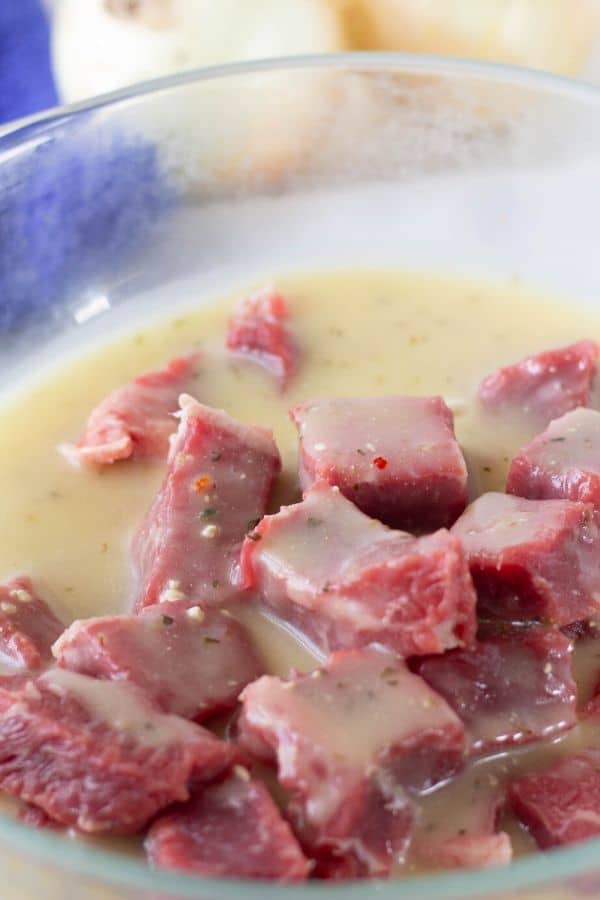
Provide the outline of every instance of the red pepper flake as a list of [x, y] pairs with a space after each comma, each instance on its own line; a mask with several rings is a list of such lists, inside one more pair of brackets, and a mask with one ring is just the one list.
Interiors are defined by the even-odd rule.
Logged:
[[378, 456], [373, 459], [373, 463], [378, 469], [382, 470], [387, 467], [388, 461], [385, 457]]
[[211, 479], [209, 476], [205, 475], [197, 478], [194, 483], [194, 488], [196, 492], [201, 493], [207, 490], [211, 484]]

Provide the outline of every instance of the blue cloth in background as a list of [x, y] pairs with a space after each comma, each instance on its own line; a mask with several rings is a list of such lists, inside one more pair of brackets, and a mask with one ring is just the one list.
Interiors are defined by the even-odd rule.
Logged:
[[0, 125], [14, 119], [34, 113], [55, 105], [58, 101], [50, 67], [48, 22], [39, 0], [0, 0]]

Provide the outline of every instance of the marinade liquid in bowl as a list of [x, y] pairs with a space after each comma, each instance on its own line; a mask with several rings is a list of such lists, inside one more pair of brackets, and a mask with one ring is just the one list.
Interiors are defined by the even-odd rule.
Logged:
[[[477, 720], [479, 745], [464, 765], [463, 727], [454, 710], [459, 691], [434, 661], [475, 639], [463, 596], [475, 597], [458, 538], [444, 530], [461, 512], [442, 489], [427, 522], [390, 512], [394, 533], [362, 515], [344, 493], [373, 514], [371, 494], [361, 488], [366, 464], [383, 484], [401, 465], [364, 427], [372, 408], [346, 427], [345, 470], [360, 473], [340, 493], [324, 483], [340, 460], [325, 458], [340, 408], [332, 406], [311, 426], [311, 402], [331, 398], [418, 398], [404, 422], [408, 431], [425, 415], [421, 456], [438, 446], [426, 428], [443, 430], [445, 478], [461, 481], [450, 420], [469, 469], [462, 502], [503, 490], [513, 456], [566, 409], [536, 420], [523, 393], [515, 408], [485, 413], [476, 390], [484, 377], [527, 356], [580, 342], [574, 371], [585, 380], [586, 354], [600, 336], [591, 218], [598, 183], [595, 91], [542, 76], [440, 61], [344, 57], [222, 70], [170, 80], [81, 109], [24, 124], [0, 143], [0, 277], [3, 383], [0, 448], [3, 506], [2, 583], [20, 574], [0, 608], [7, 621], [27, 606], [42, 631], [41, 597], [62, 623], [139, 612], [144, 622], [153, 706], [114, 669], [114, 618], [94, 627], [94, 651], [82, 649], [91, 625], [72, 626], [54, 649], [63, 668], [4, 684], [19, 696], [12, 713], [29, 741], [40, 709], [49, 703], [40, 748], [6, 756], [11, 793], [23, 796], [15, 759], [56, 765], [54, 736], [64, 722], [88, 744], [82, 760], [114, 752], [105, 725], [132, 744], [118, 764], [155, 767], [131, 804], [108, 763], [101, 803], [56, 799], [26, 807], [7, 799], [0, 830], [9, 896], [86, 897], [285, 896], [439, 896], [574, 896], [594, 888], [594, 843], [541, 853], [539, 831], [503, 794], [516, 779], [598, 746], [594, 715], [574, 719], [595, 692], [600, 666], [593, 617], [581, 599], [589, 573], [558, 582], [580, 615], [555, 610], [552, 597], [516, 628], [505, 595], [481, 602], [479, 639], [504, 648], [496, 683], [515, 696], [502, 719]], [[143, 455], [139, 433], [128, 451], [120, 421], [100, 422], [108, 457], [72, 465], [90, 413], [112, 391], [183, 356], [182, 393], [194, 397], [166, 430], [202, 434], [208, 463], [174, 497], [162, 488], [168, 439], [161, 418], [151, 436], [160, 446]], [[177, 814], [190, 782], [208, 807], [191, 813], [212, 824], [242, 800], [278, 832], [270, 863], [311, 881], [296, 886], [198, 878], [164, 868], [167, 856], [188, 855]], [[412, 632], [401, 626], [386, 648], [386, 611], [379, 622], [368, 619], [363, 598], [380, 603], [388, 565], [399, 556], [424, 573], [414, 593], [415, 604], [441, 578], [453, 609]], [[294, 807], [293, 774], [282, 790], [266, 757], [282, 742], [256, 722], [280, 700], [295, 725], [309, 784], [310, 809]], [[202, 702], [192, 689], [197, 662], [183, 638], [172, 662], [153, 674], [152, 649], [170, 627], [189, 634], [196, 627], [218, 670], [220, 647], [229, 648], [229, 693], [204, 673]], [[285, 302], [284, 339], [274, 321], [250, 328], [234, 348], [224, 346], [235, 304], [257, 291]], [[558, 505], [553, 546], [594, 545], [594, 508]], [[352, 636], [323, 616], [323, 603], [340, 603], [331, 565], [356, 589]], [[239, 578], [238, 556], [220, 558], [232, 521], [248, 508], [241, 571], [249, 589], [241, 603], [224, 585]], [[348, 796], [333, 827], [334, 853], [315, 852], [314, 816], [333, 808], [334, 785]], [[388, 759], [399, 707], [421, 749], [402, 750], [392, 767]], [[191, 474], [196, 437], [173, 439], [168, 471]], [[298, 431], [287, 415], [291, 407], [301, 432], [307, 515], [299, 513]], [[176, 538], [180, 505], [193, 508], [194, 542]], [[278, 352], [258, 361], [239, 351], [257, 335]], [[570, 424], [546, 437], [558, 452], [543, 465], [559, 466]], [[316, 735], [336, 764], [324, 771], [307, 748]], [[374, 820], [344, 832], [352, 803]], [[540, 677], [547, 718], [530, 723]], [[165, 696], [165, 683], [184, 684], [190, 659], [186, 697]], [[373, 797], [361, 800], [360, 766], [368, 768]], [[303, 850], [269, 798], [271, 793], [293, 822]], [[163, 376], [144, 382], [150, 410]], [[143, 837], [150, 823], [152, 869], [143, 860]], [[253, 482], [231, 500], [232, 475]], [[528, 508], [517, 506], [510, 522], [522, 530]], [[272, 429], [283, 466], [278, 474], [275, 449], [260, 427]], [[307, 615], [299, 607], [317, 593], [320, 606]], [[53, 619], [42, 635], [46, 643], [62, 629]], [[160, 817], [173, 813], [174, 844]], [[54, 827], [39, 810], [54, 818], [80, 828]], [[593, 391], [570, 406], [596, 404]], [[407, 794], [389, 788], [391, 770]], [[240, 713], [234, 698], [249, 682]], [[34, 667], [28, 644], [17, 650]], [[198, 845], [212, 846], [210, 828]], [[388, 871], [394, 882], [372, 883]]]

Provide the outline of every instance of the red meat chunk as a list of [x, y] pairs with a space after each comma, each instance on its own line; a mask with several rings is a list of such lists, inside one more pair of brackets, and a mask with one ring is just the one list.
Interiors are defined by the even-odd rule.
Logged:
[[473, 868], [489, 868], [495, 866], [508, 864], [512, 858], [512, 847], [509, 835], [504, 831], [486, 834], [464, 835], [458, 835], [440, 840], [433, 839], [422, 846], [421, 861], [431, 868], [440, 869]]
[[187, 806], [159, 818], [152, 826], [146, 840], [146, 851], [151, 862], [158, 866], [189, 871], [211, 877], [257, 878], [284, 881], [298, 881], [306, 879], [311, 865], [304, 855], [289, 825], [282, 817], [264, 784], [250, 779], [247, 770], [236, 766], [234, 772], [225, 782], [200, 790]]
[[278, 514], [265, 517], [245, 543], [242, 553], [242, 571], [245, 587], [256, 589], [265, 604], [300, 630], [324, 650], [360, 647], [376, 641], [407, 656], [434, 653], [469, 642], [474, 638], [476, 597], [460, 541], [444, 530], [420, 539], [395, 531], [364, 515], [334, 487], [320, 482], [308, 491], [301, 503], [282, 508]]
[[600, 750], [591, 749], [581, 753], [564, 758], [543, 772], [528, 774], [513, 781], [509, 787], [508, 796], [514, 813], [528, 828], [538, 844], [542, 849], [580, 841], [600, 834]]
[[29, 803], [21, 803], [17, 813], [17, 819], [24, 824], [38, 829], [45, 828], [55, 828], [59, 827], [57, 823], [52, 820], [43, 810]]
[[21, 576], [0, 586], [0, 658], [6, 663], [17, 668], [32, 671], [40, 668], [52, 658], [51, 646], [65, 628], [45, 602], [35, 591], [29, 578]]
[[467, 505], [467, 471], [465, 461], [454, 434], [452, 413], [441, 397], [393, 397], [325, 399], [299, 404], [290, 411], [299, 431], [301, 456], [300, 478], [304, 489], [319, 479], [335, 485], [365, 513], [393, 527], [424, 531], [451, 525]]
[[77, 443], [62, 445], [61, 450], [67, 459], [74, 464], [106, 465], [129, 458], [163, 458], [168, 454], [169, 438], [176, 428], [175, 412], [179, 395], [189, 387], [198, 365], [199, 354], [194, 353], [187, 356], [171, 360], [164, 369], [142, 375], [108, 395], [90, 414], [84, 433]]
[[244, 355], [260, 364], [278, 378], [284, 388], [298, 369], [300, 357], [299, 346], [288, 325], [289, 312], [283, 296], [271, 288], [258, 293], [242, 298], [229, 322], [226, 344], [228, 349]]
[[203, 610], [198, 606], [186, 607], [185, 603], [175, 602], [147, 607], [137, 616], [110, 616], [77, 621], [72, 624], [53, 647], [59, 666], [97, 678], [131, 682], [138, 685], [159, 708], [166, 712], [201, 721], [214, 714], [234, 707], [241, 689], [264, 671], [242, 626], [229, 616], [215, 610]]
[[579, 406], [589, 406], [592, 380], [596, 372], [598, 346], [594, 341], [583, 340], [565, 347], [543, 352], [525, 358], [519, 362], [501, 369], [485, 378], [479, 387], [479, 398], [484, 407], [491, 411], [504, 411], [520, 413], [544, 424]]
[[180, 718], [157, 712], [139, 689], [131, 685], [97, 680], [61, 669], [52, 669], [33, 680], [20, 676], [5, 676], [0, 682], [0, 789], [38, 807], [55, 821], [92, 833], [106, 832], [121, 834], [136, 832], [162, 808], [174, 802], [188, 800], [190, 784], [213, 780], [227, 770], [237, 759], [236, 750], [199, 726]]
[[480, 868], [504, 864], [510, 861], [512, 854], [512, 846], [508, 834], [497, 831], [499, 820], [505, 806], [505, 790], [499, 783], [482, 772], [478, 765], [469, 765], [452, 780], [427, 796], [420, 798], [419, 820], [411, 843], [408, 861], [420, 869]]
[[512, 462], [507, 481], [507, 492], [531, 499], [546, 499], [559, 498], [590, 503], [600, 507], [600, 412], [590, 409], [578, 408], [551, 422], [547, 429], [519, 451]]
[[167, 600], [185, 600], [190, 603], [214, 604], [230, 598], [238, 593], [239, 559], [244, 536], [265, 513], [275, 479], [281, 468], [280, 457], [270, 432], [262, 428], [238, 423], [223, 411], [201, 405], [190, 397], [181, 397], [181, 422], [170, 449], [164, 481], [133, 542], [133, 561], [139, 577], [138, 609]]
[[286, 681], [266, 675], [244, 689], [242, 695], [243, 711], [239, 721], [239, 739], [246, 749], [263, 760], [277, 762], [279, 782], [292, 794], [287, 812], [306, 850], [317, 859], [317, 873], [325, 877], [388, 876], [392, 861], [405, 852], [415, 818], [409, 792], [426, 788], [453, 773], [463, 762], [465, 728], [444, 700], [408, 669], [398, 657], [382, 649], [370, 648], [358, 651], [346, 651], [333, 654], [324, 666]]
[[588, 618], [597, 612], [600, 606], [600, 531], [594, 519], [592, 505], [563, 500], [535, 501], [498, 493], [490, 493], [481, 496], [472, 504], [453, 527], [452, 532], [462, 540], [479, 595], [480, 608], [488, 615], [513, 621], [537, 620], [561, 626]]
[[542, 739], [574, 726], [577, 722], [576, 711], [576, 686], [571, 673], [571, 643], [559, 631], [537, 628], [481, 641], [472, 648], [451, 651], [443, 655], [420, 661], [416, 671], [445, 698], [465, 724], [472, 753], [488, 753], [510, 745]]

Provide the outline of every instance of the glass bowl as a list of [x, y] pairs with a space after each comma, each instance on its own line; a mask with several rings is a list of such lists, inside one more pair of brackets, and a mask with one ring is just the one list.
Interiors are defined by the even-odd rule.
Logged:
[[[393, 266], [528, 282], [531, 287], [570, 298], [572, 316], [579, 306], [600, 304], [597, 222], [600, 193], [600, 91], [586, 85], [513, 68], [422, 57], [359, 54], [235, 65], [179, 75], [25, 121], [0, 138], [0, 361], [3, 390], [42, 371], [43, 365], [125, 326], [129, 318], [158, 316], [180, 304], [205, 302], [248, 281], [306, 267]], [[27, 827], [0, 815], [0, 860], [4, 900], [101, 900], [117, 898], [252, 900], [432, 900], [436, 898], [567, 898], [600, 894], [600, 840], [530, 857], [496, 870], [442, 874], [389, 883], [309, 884], [299, 887], [202, 879], [155, 871], [113, 849]]]

